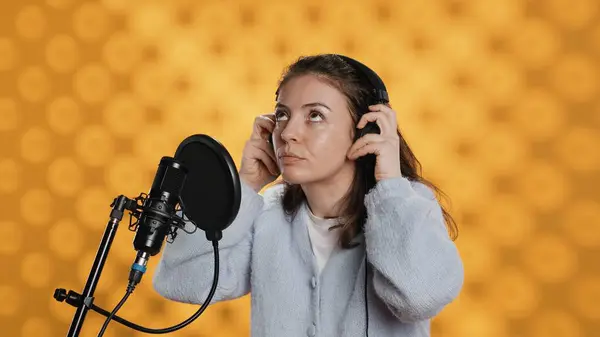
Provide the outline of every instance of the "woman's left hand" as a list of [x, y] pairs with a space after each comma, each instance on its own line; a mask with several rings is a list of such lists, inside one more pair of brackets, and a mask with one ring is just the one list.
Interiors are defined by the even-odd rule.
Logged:
[[383, 104], [369, 106], [369, 112], [364, 114], [357, 124], [357, 128], [362, 128], [369, 122], [376, 122], [380, 129], [380, 134], [375, 134], [369, 133], [360, 138], [352, 145], [347, 154], [348, 159], [354, 160], [360, 157], [371, 153], [376, 155], [375, 176], [376, 181], [402, 176], [400, 161], [400, 140], [397, 131], [397, 121], [395, 111], [389, 107]]

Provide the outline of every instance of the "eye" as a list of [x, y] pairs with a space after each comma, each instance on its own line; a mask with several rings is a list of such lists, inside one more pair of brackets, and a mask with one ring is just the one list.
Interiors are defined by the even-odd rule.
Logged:
[[314, 122], [318, 122], [323, 120], [324, 117], [323, 114], [316, 110], [311, 110], [309, 114], [309, 119]]
[[280, 110], [277, 110], [275, 113], [275, 117], [276, 121], [283, 121], [287, 120], [288, 116], [287, 115], [284, 111]]

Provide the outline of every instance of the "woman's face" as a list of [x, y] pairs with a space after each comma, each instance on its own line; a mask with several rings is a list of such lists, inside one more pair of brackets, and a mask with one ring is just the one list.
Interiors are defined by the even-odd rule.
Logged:
[[353, 173], [354, 163], [347, 159], [346, 155], [353, 142], [353, 136], [354, 124], [344, 95], [337, 89], [315, 75], [304, 75], [293, 78], [280, 88], [275, 111], [276, 125], [273, 135], [278, 163], [284, 180], [292, 184], [305, 184], [328, 180], [343, 171]]

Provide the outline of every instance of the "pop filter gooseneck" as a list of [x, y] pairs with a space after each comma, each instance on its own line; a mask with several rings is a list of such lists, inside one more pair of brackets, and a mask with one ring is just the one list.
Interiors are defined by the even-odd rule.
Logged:
[[[72, 290], [68, 292], [64, 289], [55, 289], [54, 298], [60, 302], [64, 301], [77, 308], [68, 336], [78, 336], [87, 312], [91, 309], [107, 317], [99, 335], [102, 335], [111, 319], [138, 331], [155, 334], [169, 333], [183, 328], [199, 317], [209, 304], [215, 292], [218, 281], [219, 267], [218, 241], [222, 238], [222, 233], [235, 219], [239, 210], [241, 199], [241, 184], [235, 164], [225, 147], [214, 139], [206, 135], [198, 134], [186, 138], [176, 149], [175, 158], [162, 157], [149, 196], [143, 193], [133, 200], [122, 195], [113, 200], [111, 214], [82, 295]], [[215, 260], [213, 282], [207, 298], [197, 312], [181, 323], [164, 329], [154, 329], [143, 327], [117, 316], [116, 313], [133, 291], [145, 271], [149, 257], [158, 253], [165, 238], [169, 241], [175, 240], [178, 228], [188, 233], [185, 227], [186, 221], [205, 231], [207, 239], [212, 242]], [[95, 305], [93, 295], [118, 226], [126, 209], [130, 213], [130, 230], [136, 231], [134, 247], [138, 254], [132, 267], [126, 294], [111, 313]], [[131, 222], [135, 218], [135, 223]]]

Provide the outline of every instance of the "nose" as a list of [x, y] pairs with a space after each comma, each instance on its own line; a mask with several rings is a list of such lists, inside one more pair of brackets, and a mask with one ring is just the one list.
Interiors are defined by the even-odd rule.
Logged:
[[302, 124], [300, 120], [296, 119], [296, 121], [292, 118], [286, 122], [281, 124], [282, 129], [280, 135], [281, 139], [286, 143], [291, 143], [298, 142], [300, 139], [303, 131], [302, 128]]
[[281, 133], [281, 139], [282, 139], [284, 143], [297, 142], [298, 137], [292, 132], [290, 132], [288, 128], [285, 128]]

